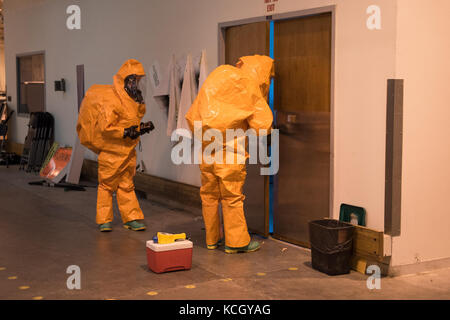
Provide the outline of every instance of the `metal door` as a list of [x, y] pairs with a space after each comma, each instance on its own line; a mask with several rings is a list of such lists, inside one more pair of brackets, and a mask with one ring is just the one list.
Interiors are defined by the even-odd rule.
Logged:
[[276, 68], [275, 91], [276, 126], [280, 131], [280, 169], [274, 180], [274, 237], [305, 246], [309, 246], [308, 221], [329, 217], [330, 213], [330, 106], [331, 86], [331, 13], [323, 14], [275, 22], [275, 64]]

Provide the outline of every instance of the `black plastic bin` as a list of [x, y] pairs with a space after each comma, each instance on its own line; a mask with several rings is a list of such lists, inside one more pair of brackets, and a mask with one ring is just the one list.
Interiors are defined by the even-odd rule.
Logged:
[[347, 274], [350, 272], [352, 251], [354, 226], [337, 220], [323, 219], [309, 222], [309, 231], [311, 248], [312, 264], [313, 268], [329, 275], [336, 275]]

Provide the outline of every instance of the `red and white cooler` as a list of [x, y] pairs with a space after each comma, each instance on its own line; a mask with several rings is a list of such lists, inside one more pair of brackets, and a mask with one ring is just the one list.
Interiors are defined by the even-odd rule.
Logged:
[[146, 242], [147, 260], [149, 269], [156, 273], [161, 273], [182, 270], [189, 270], [192, 265], [192, 258], [193, 244], [190, 240], [177, 241], [167, 244], [161, 244], [155, 243], [152, 239]]

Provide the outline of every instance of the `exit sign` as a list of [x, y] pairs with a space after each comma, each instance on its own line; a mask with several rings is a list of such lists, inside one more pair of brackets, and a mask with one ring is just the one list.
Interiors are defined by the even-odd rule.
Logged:
[[265, 9], [266, 13], [270, 13], [268, 14], [274, 13], [276, 8], [276, 3], [280, 0], [262, 0], [264, 1]]

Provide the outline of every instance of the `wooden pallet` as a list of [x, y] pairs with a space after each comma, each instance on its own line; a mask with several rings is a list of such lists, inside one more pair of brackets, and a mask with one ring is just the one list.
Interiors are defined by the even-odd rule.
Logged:
[[383, 232], [374, 230], [360, 226], [355, 226], [355, 230], [354, 234], [353, 243], [352, 269], [364, 274], [366, 274], [367, 268], [372, 265], [376, 265], [380, 267], [381, 273], [383, 275], [387, 275], [389, 267], [391, 255], [391, 244], [389, 236], [385, 236]]

